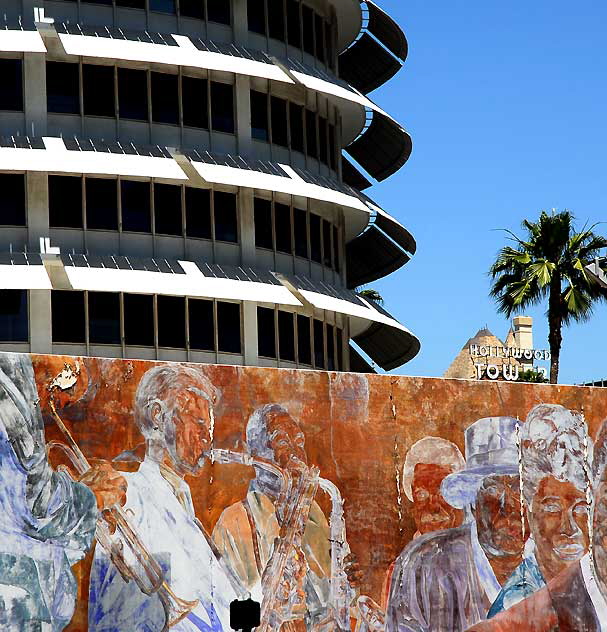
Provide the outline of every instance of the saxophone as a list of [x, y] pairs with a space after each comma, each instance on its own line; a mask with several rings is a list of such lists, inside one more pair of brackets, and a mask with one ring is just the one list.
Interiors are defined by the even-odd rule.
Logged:
[[275, 543], [272, 555], [265, 569], [261, 580], [263, 596], [261, 607], [261, 623], [256, 632], [277, 632], [292, 629], [295, 620], [303, 617], [297, 612], [300, 598], [305, 596], [301, 587], [308, 569], [302, 550], [303, 537], [313, 500], [319, 486], [319, 470], [315, 467], [308, 467], [298, 459], [292, 456], [287, 471], [299, 473], [285, 505], [278, 507], [277, 514], [280, 525], [280, 534]]

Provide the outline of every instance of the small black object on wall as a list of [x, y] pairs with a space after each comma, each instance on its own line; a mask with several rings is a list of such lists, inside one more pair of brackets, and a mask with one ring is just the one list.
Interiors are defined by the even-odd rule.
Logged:
[[260, 625], [260, 603], [249, 599], [240, 601], [235, 599], [230, 605], [230, 625], [233, 630], [239, 630], [243, 632], [251, 632], [256, 627]]

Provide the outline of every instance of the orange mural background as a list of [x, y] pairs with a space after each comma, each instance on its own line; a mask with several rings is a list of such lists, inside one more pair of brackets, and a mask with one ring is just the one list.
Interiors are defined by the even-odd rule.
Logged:
[[[268, 403], [282, 403], [302, 425], [309, 462], [318, 466], [322, 476], [335, 482], [344, 497], [348, 540], [365, 574], [362, 591], [380, 602], [386, 573], [407, 542], [411, 541], [415, 528], [409, 510], [410, 504], [399, 484], [407, 448], [425, 436], [441, 436], [456, 443], [464, 454], [464, 429], [482, 417], [506, 415], [524, 419], [531, 408], [540, 403], [556, 403], [573, 410], [583, 410], [592, 436], [607, 415], [607, 389], [585, 387], [368, 375], [207, 365], [196, 365], [221, 392], [214, 430], [214, 447], [243, 451], [246, 422], [255, 408]], [[133, 397], [141, 376], [156, 362], [32, 355], [48, 440], [62, 438], [49, 413], [47, 385], [66, 363], [80, 362], [81, 374], [74, 393], [60, 395], [59, 412], [87, 458], [111, 460], [125, 450], [142, 445], [142, 439], [132, 419]], [[197, 515], [210, 532], [224, 508], [245, 497], [252, 471], [248, 467], [207, 463], [200, 477], [188, 479]], [[89, 556], [75, 568], [80, 581], [78, 609], [68, 631], [86, 630]], [[329, 505], [321, 503], [327, 514]]]

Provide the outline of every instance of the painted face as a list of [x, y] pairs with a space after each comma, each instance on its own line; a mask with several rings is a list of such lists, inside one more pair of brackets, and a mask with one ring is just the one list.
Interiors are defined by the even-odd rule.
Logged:
[[605, 597], [607, 597], [607, 467], [595, 495], [595, 501], [593, 525], [593, 553], [596, 575], [602, 590]]
[[579, 490], [570, 482], [561, 482], [551, 476], [543, 479], [533, 500], [530, 525], [534, 538], [538, 560], [548, 582], [570, 563], [582, 557], [588, 549], [589, 540], [588, 531], [588, 507], [584, 493]]
[[478, 538], [484, 550], [488, 552], [495, 557], [518, 555], [522, 553], [524, 546], [520, 509], [519, 476], [494, 475], [485, 478], [478, 493], [474, 512], [477, 525]]
[[212, 411], [209, 401], [193, 389], [185, 388], [177, 395], [173, 418], [175, 437], [175, 465], [189, 473], [195, 473], [200, 470], [204, 462], [203, 455], [211, 448], [211, 440], [210, 431], [212, 415]]
[[287, 465], [291, 456], [295, 457], [307, 464], [307, 457], [305, 451], [305, 438], [298, 423], [287, 412], [274, 412], [268, 414], [266, 419], [267, 423], [267, 429], [270, 440], [270, 446], [274, 453], [275, 460], [280, 467], [285, 468]]
[[452, 472], [451, 468], [434, 464], [427, 464], [417, 463], [414, 469], [412, 484], [413, 505], [412, 513], [418, 532], [423, 534], [443, 529], [451, 528], [462, 525], [463, 512], [452, 507], [445, 501], [440, 492], [440, 487], [444, 478]]

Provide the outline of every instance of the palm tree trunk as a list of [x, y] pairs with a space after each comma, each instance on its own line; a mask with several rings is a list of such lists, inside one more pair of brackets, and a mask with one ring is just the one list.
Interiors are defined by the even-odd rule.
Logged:
[[549, 343], [551, 356], [550, 373], [550, 384], [558, 384], [560, 354], [562, 339], [561, 281], [560, 276], [555, 274], [550, 283], [549, 303], [548, 310], [549, 338]]

